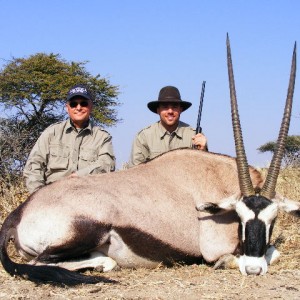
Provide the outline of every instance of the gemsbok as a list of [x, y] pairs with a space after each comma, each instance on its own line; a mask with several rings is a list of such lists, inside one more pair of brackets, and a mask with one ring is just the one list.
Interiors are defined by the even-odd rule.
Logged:
[[[208, 262], [223, 263], [228, 255], [234, 255], [242, 274], [266, 274], [269, 264], [275, 260], [279, 253], [269, 244], [278, 209], [300, 216], [300, 203], [286, 199], [274, 193], [284, 151], [290, 120], [296, 73], [296, 43], [294, 47], [286, 105], [275, 152], [265, 181], [257, 170], [248, 165], [244, 148], [238, 112], [229, 39], [227, 34], [227, 55], [233, 127], [237, 158], [191, 149], [180, 149], [168, 152], [148, 162], [130, 169], [107, 174], [93, 175], [82, 178], [63, 179], [42, 188], [33, 194], [6, 218], [0, 231], [0, 256], [3, 267], [9, 274], [23, 277], [32, 281], [71, 285], [104, 281], [102, 277], [84, 275], [73, 270], [89, 268], [106, 271], [114, 269], [117, 265], [124, 268], [155, 267], [160, 264], [171, 265], [175, 262], [195, 263], [202, 259]], [[21, 256], [31, 262], [24, 264], [13, 262], [7, 252], [9, 240], [12, 240]]]

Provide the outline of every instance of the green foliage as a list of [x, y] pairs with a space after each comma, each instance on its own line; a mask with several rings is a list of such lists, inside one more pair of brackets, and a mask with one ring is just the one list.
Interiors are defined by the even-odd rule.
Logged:
[[[285, 153], [283, 158], [285, 165], [290, 166], [299, 166], [300, 164], [300, 136], [293, 135], [287, 137], [285, 148]], [[263, 153], [266, 152], [270, 152], [274, 153], [276, 148], [276, 142], [272, 141], [271, 141], [259, 147], [258, 150]]]
[[38, 53], [27, 58], [14, 58], [5, 65], [0, 71], [0, 110], [2, 118], [0, 118], [0, 177], [19, 175], [26, 161], [28, 155], [32, 147], [42, 131], [50, 125], [66, 118], [65, 105], [65, 101], [68, 90], [74, 85], [79, 83], [86, 84], [94, 95], [95, 99], [92, 117], [95, 123], [101, 126], [110, 126], [115, 125], [118, 121], [116, 107], [121, 104], [117, 101], [118, 91], [118, 87], [111, 85], [107, 79], [99, 77], [100, 75], [92, 76], [85, 68], [86, 62], [68, 62], [61, 58], [59, 54], [52, 54]]

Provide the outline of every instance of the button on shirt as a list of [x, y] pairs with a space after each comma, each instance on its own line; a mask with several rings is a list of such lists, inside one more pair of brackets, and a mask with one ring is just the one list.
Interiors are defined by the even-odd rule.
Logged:
[[24, 175], [27, 187], [30, 193], [45, 185], [76, 172], [79, 177], [84, 175], [114, 171], [115, 167], [115, 158], [113, 152], [112, 139], [109, 133], [90, 123], [86, 128], [78, 130], [71, 124], [70, 119], [50, 126], [43, 132], [33, 148], [30, 154], [24, 169]]
[[131, 167], [139, 164], [155, 157], [161, 154], [171, 150], [179, 148], [192, 147], [192, 138], [195, 134], [195, 130], [187, 124], [183, 122], [179, 121], [178, 127], [174, 132], [170, 133], [162, 126], [160, 121], [159, 121], [143, 129], [138, 133], [133, 143], [129, 165]]

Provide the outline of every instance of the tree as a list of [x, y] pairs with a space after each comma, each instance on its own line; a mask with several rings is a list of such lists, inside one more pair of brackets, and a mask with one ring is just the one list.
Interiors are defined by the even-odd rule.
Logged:
[[[292, 135], [293, 136], [288, 136], [286, 141], [284, 157], [283, 158], [284, 163], [286, 166], [299, 167], [300, 165], [300, 136]], [[271, 151], [273, 154], [276, 148], [276, 142], [272, 141], [271, 141], [259, 147], [258, 150], [263, 153], [266, 152]]]
[[68, 90], [73, 84], [82, 83], [88, 85], [96, 98], [94, 106], [94, 119], [98, 124], [108, 126], [116, 124], [118, 122], [116, 110], [113, 108], [120, 104], [115, 100], [118, 94], [118, 87], [110, 85], [108, 80], [101, 78], [100, 75], [92, 76], [85, 68], [86, 62], [73, 62], [69, 63], [60, 58], [59, 54], [49, 54], [39, 53], [26, 58], [13, 58], [0, 72], [0, 101], [4, 106], [5, 109], [13, 109], [18, 119], [24, 119], [30, 127], [40, 125], [44, 128], [46, 123], [50, 124], [54, 121], [61, 121], [64, 117], [63, 105]]
[[52, 54], [38, 53], [27, 58], [14, 58], [6, 64], [0, 71], [0, 109], [2, 117], [0, 121], [0, 176], [6, 176], [19, 175], [25, 163], [30, 150], [42, 131], [51, 124], [65, 119], [66, 115], [64, 108], [67, 93], [71, 86], [79, 83], [86, 84], [94, 95], [95, 99], [92, 118], [97, 125], [104, 126], [111, 126], [120, 121], [117, 117], [116, 107], [120, 105], [117, 99], [118, 91], [118, 87], [111, 85], [107, 79], [99, 77], [100, 75], [93, 76], [86, 70], [85, 66], [87, 62], [68, 62], [61, 58], [59, 54]]

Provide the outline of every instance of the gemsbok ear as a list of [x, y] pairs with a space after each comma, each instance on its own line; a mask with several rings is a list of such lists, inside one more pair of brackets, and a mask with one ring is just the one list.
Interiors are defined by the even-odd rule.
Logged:
[[236, 205], [241, 198], [241, 194], [239, 193], [226, 198], [225, 198], [219, 203], [213, 203], [209, 202], [201, 203], [197, 204], [196, 209], [196, 210], [209, 213], [212, 214], [221, 214], [226, 212], [231, 211], [236, 209]]
[[278, 205], [280, 209], [296, 217], [300, 218], [300, 202], [295, 201], [279, 196], [275, 195], [277, 196], [276, 198], [278, 199], [279, 197]]

